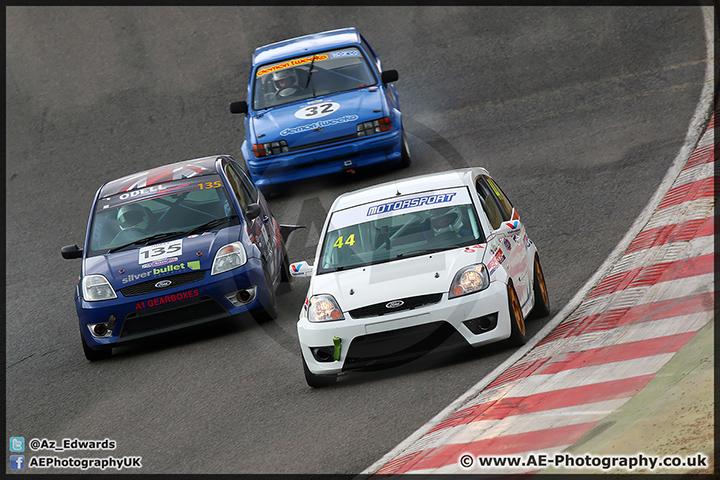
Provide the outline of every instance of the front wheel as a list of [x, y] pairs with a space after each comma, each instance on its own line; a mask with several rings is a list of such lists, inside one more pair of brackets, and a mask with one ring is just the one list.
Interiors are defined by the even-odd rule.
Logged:
[[268, 280], [266, 272], [265, 278], [266, 280], [266, 289], [268, 298], [266, 304], [261, 303], [261, 307], [251, 312], [254, 319], [258, 322], [270, 321], [276, 319], [278, 315], [276, 299], [276, 293], [272, 281]]
[[541, 318], [550, 314], [550, 303], [546, 284], [542, 269], [536, 254], [534, 261], [534, 279], [533, 283], [534, 299], [533, 316], [537, 318]]
[[515, 290], [512, 284], [508, 284], [508, 298], [511, 327], [511, 335], [509, 339], [509, 343], [514, 346], [519, 346], [523, 345], [527, 342], [526, 331], [523, 313]]
[[316, 375], [312, 373], [309, 369], [301, 352], [301, 359], [303, 364], [303, 368], [306, 381], [309, 386], [313, 388], [320, 388], [332, 385], [336, 383], [337, 379], [337, 375]]
[[86, 359], [90, 361], [96, 361], [106, 359], [110, 357], [112, 353], [112, 349], [110, 348], [100, 350], [96, 350], [89, 347], [86, 342], [84, 337], [80, 331], [80, 333], [82, 346]]

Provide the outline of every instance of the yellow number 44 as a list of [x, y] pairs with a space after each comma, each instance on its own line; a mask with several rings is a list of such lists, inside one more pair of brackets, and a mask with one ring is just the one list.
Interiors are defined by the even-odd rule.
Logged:
[[343, 245], [349, 245], [351, 246], [355, 244], [354, 234], [352, 234], [347, 237], [347, 239], [343, 244], [343, 236], [340, 236], [336, 241], [333, 246], [337, 248], [342, 248]]

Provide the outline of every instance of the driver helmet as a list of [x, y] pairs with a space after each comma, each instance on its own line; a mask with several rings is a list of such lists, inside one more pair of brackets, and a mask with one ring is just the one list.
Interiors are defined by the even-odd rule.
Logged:
[[132, 204], [121, 207], [118, 211], [117, 218], [121, 230], [126, 230], [131, 228], [145, 230], [149, 225], [149, 216], [147, 211], [144, 207], [137, 204]]
[[458, 232], [462, 224], [462, 217], [458, 208], [459, 207], [453, 207], [445, 213], [436, 217], [431, 220], [431, 226], [435, 235], [442, 234], [448, 232]]
[[276, 89], [278, 91], [289, 88], [297, 88], [299, 84], [297, 73], [293, 67], [289, 69], [284, 69], [277, 71], [273, 72], [272, 77], [273, 82]]

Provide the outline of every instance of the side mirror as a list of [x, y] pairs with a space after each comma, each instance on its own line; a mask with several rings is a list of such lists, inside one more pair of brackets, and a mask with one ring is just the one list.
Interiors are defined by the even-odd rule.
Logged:
[[308, 264], [307, 262], [297, 262], [290, 265], [289, 270], [290, 275], [294, 277], [308, 277], [312, 276], [313, 266]]
[[248, 105], [246, 101], [238, 101], [230, 103], [230, 112], [233, 114], [248, 113]]
[[507, 236], [518, 232], [520, 228], [520, 224], [519, 220], [512, 220], [508, 221], [503, 221], [499, 227], [493, 233], [498, 236]]
[[386, 70], [388, 71], [383, 71], [381, 75], [381, 80], [384, 84], [393, 82], [398, 80], [399, 79], [399, 75], [397, 71], [395, 70]]
[[82, 258], [83, 249], [74, 244], [75, 245], [70, 245], [62, 247], [61, 250], [62, 257], [65, 259], [71, 259]]
[[248, 220], [252, 220], [256, 218], [260, 215], [261, 211], [261, 207], [258, 203], [254, 203], [249, 205], [248, 206], [246, 212], [246, 216]]

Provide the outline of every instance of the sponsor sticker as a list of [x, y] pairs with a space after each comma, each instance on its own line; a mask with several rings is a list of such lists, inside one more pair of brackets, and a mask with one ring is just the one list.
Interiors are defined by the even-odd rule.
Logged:
[[182, 300], [192, 298], [199, 296], [199, 290], [196, 289], [187, 291], [155, 298], [149, 300], [136, 303], [136, 310], [140, 310], [145, 308], [157, 306]]
[[[311, 63], [313, 60], [313, 56], [307, 56], [309, 57], [299, 58], [293, 59], [285, 62], [262, 68], [258, 69], [256, 75], [258, 77], [277, 71], [297, 66]], [[314, 61], [317, 62], [321, 61], [326, 60], [331, 57], [325, 54], [318, 55], [314, 55]]]
[[309, 131], [317, 129], [336, 125], [344, 123], [353, 122], [358, 120], [359, 116], [354, 114], [352, 115], [346, 115], [335, 119], [321, 120], [308, 124], [303, 125], [296, 127], [287, 128], [280, 131], [280, 136], [285, 136]]
[[451, 188], [425, 192], [421, 194], [413, 194], [390, 198], [369, 204], [361, 205], [338, 211], [332, 214], [328, 232], [373, 220], [391, 217], [408, 213], [430, 210], [436, 208], [470, 204], [471, 202], [467, 188], [463, 187]]

